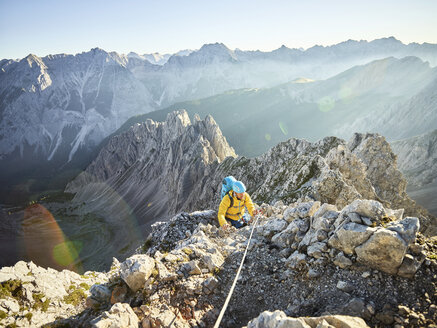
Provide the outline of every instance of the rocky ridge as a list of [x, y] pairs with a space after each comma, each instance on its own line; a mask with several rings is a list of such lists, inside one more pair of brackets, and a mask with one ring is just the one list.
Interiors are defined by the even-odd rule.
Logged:
[[437, 130], [410, 138], [392, 142], [391, 146], [398, 157], [399, 169], [408, 181], [407, 190], [409, 195], [415, 199], [420, 204], [428, 209], [431, 214], [437, 215], [437, 201], [435, 197], [437, 190]]
[[[127, 132], [112, 139], [108, 146], [104, 148], [96, 159], [86, 170], [67, 186], [66, 191], [76, 193], [75, 200], [81, 202], [91, 199], [104, 199], [104, 203], [95, 204], [94, 208], [108, 208], [108, 197], [97, 197], [105, 193], [109, 186], [134, 208], [141, 208], [150, 216], [161, 216], [165, 214], [214, 208], [218, 206], [217, 190], [224, 176], [231, 175], [245, 182], [255, 202], [271, 203], [280, 200], [289, 203], [306, 196], [318, 201], [335, 205], [340, 209], [357, 199], [375, 199], [388, 208], [404, 208], [407, 215], [420, 217], [422, 233], [434, 225], [426, 210], [417, 205], [406, 193], [406, 181], [397, 168], [396, 157], [385, 138], [376, 134], [355, 134], [349, 142], [333, 137], [327, 137], [315, 143], [292, 138], [272, 148], [264, 154], [255, 158], [236, 157], [211, 116], [201, 122], [196, 117], [192, 126], [185, 110], [170, 113], [164, 125], [150, 120], [143, 124], [134, 126]], [[200, 138], [198, 143], [191, 147], [194, 138]], [[200, 137], [192, 131], [202, 132]], [[176, 122], [187, 122], [184, 126]]]
[[[345, 327], [401, 327], [434, 326], [437, 321], [437, 242], [418, 233], [419, 219], [412, 217], [403, 217], [402, 210], [391, 211], [375, 200], [356, 200], [340, 209], [333, 205], [307, 199], [288, 204], [280, 201], [273, 205], [261, 204], [263, 214], [256, 217], [254, 232], [242, 273], [222, 323], [225, 327], [282, 327], [294, 324], [300, 327], [340, 326]], [[87, 273], [82, 277], [67, 271], [44, 270], [30, 263], [19, 262], [13, 267], [0, 269], [2, 325], [60, 327], [66, 326], [85, 327], [212, 327], [225, 300], [246, 246], [253, 225], [225, 232], [218, 228], [215, 210], [189, 213], [180, 213], [167, 222], [156, 223], [144, 246], [121, 264], [116, 259], [108, 273]], [[39, 310], [30, 310], [38, 303], [29, 300], [29, 290], [36, 292], [46, 305]], [[77, 301], [75, 308], [66, 305], [71, 298]], [[50, 283], [42, 281], [51, 275]]]
[[432, 130], [434, 131], [425, 134], [410, 138], [393, 142], [390, 144], [399, 159], [399, 168], [409, 181], [409, 187], [414, 188], [422, 187], [437, 182], [437, 130]]
[[175, 209], [187, 207], [186, 202], [186, 195], [194, 193], [197, 188], [196, 183], [208, 175], [210, 165], [221, 162], [227, 157], [236, 157], [235, 152], [227, 143], [219, 128], [212, 117], [208, 116], [202, 121], [197, 115], [192, 122], [185, 111], [178, 111], [168, 115], [166, 122], [156, 122], [148, 120], [142, 124], [138, 124], [122, 135], [113, 137], [107, 146], [103, 148], [96, 159], [73, 181], [66, 186], [66, 192], [76, 193], [74, 202], [80, 203], [85, 202], [85, 209], [102, 210], [107, 215], [119, 221], [120, 210], [118, 204], [126, 202], [136, 215], [144, 220], [140, 224], [146, 224], [148, 220], [164, 217], [170, 213], [176, 213]]
[[[200, 49], [183, 56], [176, 54], [168, 58], [164, 65], [151, 64], [144, 56], [132, 55], [128, 56], [95, 48], [90, 51], [75, 55], [60, 54], [47, 56], [42, 58], [32, 54], [20, 60], [0, 60], [0, 127], [4, 135], [0, 141], [0, 158], [25, 165], [19, 160], [33, 161], [31, 167], [40, 162], [50, 162], [54, 160], [62, 165], [94, 149], [101, 140], [113, 132], [131, 116], [149, 112], [182, 101], [202, 98], [234, 89], [269, 87], [288, 82], [300, 77], [308, 77], [314, 79], [325, 79], [357, 65], [392, 56], [399, 58], [415, 56], [436, 65], [436, 45], [414, 43], [406, 45], [392, 37], [371, 41], [348, 41], [328, 47], [315, 46], [305, 51], [283, 47], [271, 52], [231, 50], [222, 44], [207, 44]], [[14, 169], [6, 164], [4, 169]]]

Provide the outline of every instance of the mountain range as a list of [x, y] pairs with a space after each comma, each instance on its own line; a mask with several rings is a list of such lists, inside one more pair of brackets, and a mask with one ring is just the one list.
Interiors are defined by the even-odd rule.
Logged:
[[191, 115], [198, 113], [202, 118], [210, 114], [215, 118], [232, 146], [236, 149], [237, 153], [247, 156], [258, 156], [276, 144], [293, 136], [315, 141], [328, 135], [333, 135], [344, 138], [350, 138], [354, 132], [378, 132], [392, 140], [411, 137], [430, 130], [437, 125], [436, 104], [436, 96], [437, 70], [415, 57], [407, 57], [400, 59], [391, 57], [352, 68], [328, 79], [318, 81], [299, 79], [272, 88], [246, 89], [232, 90], [216, 96], [174, 104], [168, 108], [131, 118], [115, 134], [120, 133], [136, 122], [141, 122], [148, 118], [162, 121], [171, 111], [183, 108]]
[[[351, 40], [328, 47], [316, 46], [306, 50], [288, 48], [284, 46], [271, 52], [231, 50], [221, 43], [209, 44], [196, 51], [187, 51], [167, 57], [154, 56], [156, 65], [149, 57], [131, 54], [126, 56], [96, 48], [88, 52], [75, 55], [50, 55], [42, 58], [32, 55], [20, 60], [0, 60], [0, 179], [7, 195], [11, 194], [11, 184], [19, 191], [36, 189], [42, 178], [48, 181], [41, 189], [57, 189], [83, 169], [96, 155], [96, 148], [103, 139], [117, 130], [131, 117], [171, 106], [177, 102], [198, 99], [223, 93], [246, 94], [256, 100], [258, 94], [264, 96], [269, 93], [278, 98], [271, 104], [273, 98], [258, 99], [259, 104], [250, 109], [238, 108], [238, 113], [262, 111], [267, 108], [273, 119], [261, 122], [254, 117], [253, 123], [238, 123], [228, 132], [228, 126], [220, 121], [229, 116], [227, 103], [221, 103], [222, 111], [215, 117], [237, 152], [252, 155], [274, 145], [277, 141], [291, 136], [308, 137], [313, 140], [332, 133], [323, 134], [337, 117], [331, 109], [333, 103], [338, 106], [336, 113], [346, 113], [347, 101], [353, 100], [352, 110], [347, 109], [347, 115], [357, 109], [366, 115], [352, 114], [354, 120], [345, 118], [345, 126], [336, 126], [336, 135], [345, 136], [346, 123], [354, 125], [359, 120], [375, 114], [366, 108], [371, 102], [366, 96], [381, 104], [378, 113], [390, 110], [395, 113], [397, 107], [390, 107], [389, 103], [402, 101], [403, 111], [408, 112], [415, 102], [425, 102], [428, 110], [434, 109], [423, 97], [411, 98], [419, 92], [427, 92], [422, 86], [431, 82], [434, 70], [429, 66], [437, 64], [437, 44], [403, 44], [392, 37], [369, 42]], [[265, 123], [274, 125], [245, 153], [238, 143], [232, 144], [234, 139], [245, 140], [245, 124], [251, 125], [258, 130]], [[290, 99], [295, 107], [291, 114], [281, 118], [283, 108]], [[324, 122], [311, 128], [304, 126], [311, 115]], [[385, 89], [379, 94], [372, 87], [382, 87], [374, 81], [382, 83]], [[396, 67], [404, 65], [403, 74], [397, 74]], [[298, 127], [290, 125], [290, 121], [303, 123]], [[373, 67], [361, 66], [375, 60]], [[202, 117], [208, 110], [198, 109]], [[233, 111], [234, 119], [238, 121], [240, 116]], [[53, 182], [52, 176], [59, 176], [59, 181]], [[415, 55], [419, 58], [397, 59]], [[432, 84], [428, 93], [432, 101]], [[355, 74], [355, 78], [349, 81], [347, 77]], [[344, 86], [340, 86], [343, 71]], [[338, 80], [329, 80], [334, 74]]]

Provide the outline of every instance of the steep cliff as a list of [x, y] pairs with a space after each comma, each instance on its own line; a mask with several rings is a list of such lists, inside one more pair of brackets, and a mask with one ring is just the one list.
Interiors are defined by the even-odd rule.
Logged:
[[120, 207], [120, 203], [127, 203], [130, 211], [144, 222], [146, 218], [157, 218], [173, 213], [178, 209], [190, 207], [187, 203], [189, 196], [199, 192], [198, 182], [208, 175], [211, 165], [216, 165], [227, 157], [236, 157], [235, 152], [227, 143], [219, 128], [212, 117], [207, 117], [204, 121], [195, 116], [193, 124], [185, 111], [170, 113], [165, 122], [155, 122], [151, 120], [134, 126], [124, 134], [114, 137], [85, 171], [80, 174], [76, 179], [67, 185], [66, 191], [76, 193], [74, 201], [79, 203], [86, 202], [86, 208], [95, 211], [102, 211], [115, 219], [125, 211], [125, 206]]
[[117, 196], [127, 202], [139, 215], [155, 210], [154, 214], [175, 213], [182, 210], [189, 211], [217, 206], [219, 201], [218, 190], [223, 177], [231, 174], [245, 182], [254, 200], [260, 202], [270, 202], [281, 200], [289, 202], [305, 196], [342, 207], [358, 198], [374, 199], [391, 208], [404, 208], [407, 215], [423, 216], [423, 229], [427, 229], [426, 212], [406, 195], [406, 181], [397, 169], [396, 158], [384, 137], [374, 134], [356, 134], [348, 143], [335, 137], [327, 137], [315, 143], [293, 138], [274, 147], [264, 154], [255, 158], [236, 157], [211, 116], [201, 122], [197, 117], [192, 125], [185, 111], [170, 113], [165, 123], [157, 123], [150, 120], [131, 128], [128, 132], [113, 138], [89, 167], [67, 186], [66, 191], [76, 193], [75, 201], [93, 203], [90, 199], [97, 199], [93, 208], [111, 208], [115, 198], [104, 196], [115, 189]]
[[[145, 227], [161, 218], [166, 222], [155, 222], [145, 243], [121, 263], [115, 258], [108, 273], [87, 272], [82, 277], [67, 270], [42, 269], [31, 263], [18, 262], [15, 266], [0, 269], [0, 324], [26, 327], [47, 324], [51, 326], [102, 327], [120, 326], [127, 327], [209, 327], [213, 325], [226, 298], [246, 246], [249, 250], [245, 265], [222, 323], [225, 327], [280, 327], [293, 323], [311, 327], [335, 326], [360, 327], [401, 324], [406, 327], [435, 325], [437, 321], [436, 293], [437, 253], [435, 238], [425, 237], [420, 231], [432, 232], [435, 227], [425, 211], [414, 203], [405, 192], [406, 182], [396, 167], [396, 158], [384, 137], [373, 134], [357, 134], [348, 142], [330, 136], [316, 143], [295, 139], [283, 142], [257, 158], [237, 157], [211, 116], [202, 121], [196, 116], [192, 122], [185, 111], [170, 113], [165, 122], [147, 121], [112, 139], [90, 166], [67, 186], [67, 191], [76, 193], [72, 206], [81, 212], [95, 211], [119, 226], [118, 236], [126, 232], [124, 216], [134, 212]], [[261, 212], [249, 225], [238, 229], [219, 229], [216, 214], [220, 184], [223, 177], [230, 174], [243, 180]]]
[[428, 209], [433, 215], [437, 215], [437, 200], [435, 196], [437, 191], [437, 130], [410, 138], [392, 142], [391, 145], [398, 158], [399, 169], [408, 181], [407, 189], [412, 198], [416, 200], [420, 204]]

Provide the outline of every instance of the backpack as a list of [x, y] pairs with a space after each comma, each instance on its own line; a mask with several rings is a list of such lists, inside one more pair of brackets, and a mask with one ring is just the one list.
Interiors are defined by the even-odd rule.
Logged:
[[236, 181], [238, 181], [232, 176], [227, 176], [229, 177], [225, 177], [222, 182], [221, 193], [221, 199], [222, 199], [227, 195], [229, 196], [231, 204], [230, 205], [231, 208], [233, 205], [233, 199], [229, 193], [230, 190], [232, 190], [233, 183]]

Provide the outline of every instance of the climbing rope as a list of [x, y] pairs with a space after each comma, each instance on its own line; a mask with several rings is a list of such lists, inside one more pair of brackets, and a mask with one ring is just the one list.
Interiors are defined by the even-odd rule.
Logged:
[[233, 292], [237, 281], [244, 263], [245, 258], [249, 247], [253, 232], [256, 225], [258, 221], [259, 215], [257, 215], [254, 223], [252, 229], [245, 251], [235, 278], [232, 285], [226, 300], [217, 320], [214, 326], [214, 328], [218, 328], [220, 324], [225, 312], [232, 295]]

